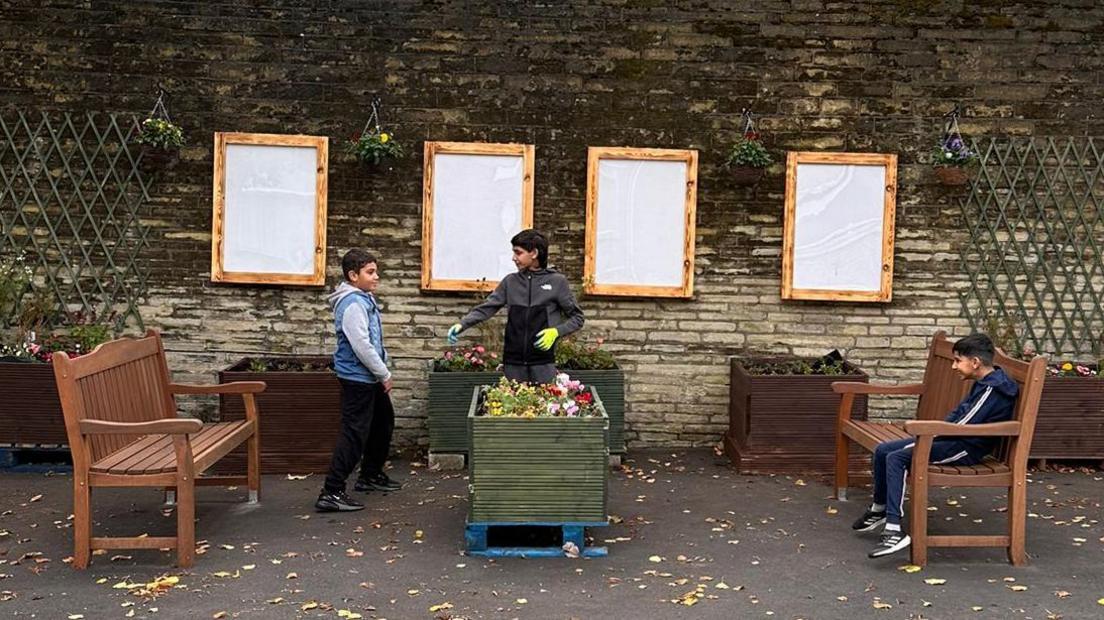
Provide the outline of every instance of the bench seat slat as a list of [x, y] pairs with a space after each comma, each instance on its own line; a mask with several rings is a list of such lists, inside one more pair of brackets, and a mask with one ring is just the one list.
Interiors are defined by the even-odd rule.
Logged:
[[[100, 473], [123, 474], [154, 474], [176, 471], [176, 458], [172, 438], [168, 436], [158, 435], [146, 435], [119, 451], [92, 464], [91, 471]], [[205, 425], [201, 431], [190, 436], [193, 452], [193, 460], [198, 461], [206, 455], [219, 448], [221, 443], [235, 443], [227, 451], [239, 444], [243, 435], [247, 437], [251, 431], [248, 420]]]

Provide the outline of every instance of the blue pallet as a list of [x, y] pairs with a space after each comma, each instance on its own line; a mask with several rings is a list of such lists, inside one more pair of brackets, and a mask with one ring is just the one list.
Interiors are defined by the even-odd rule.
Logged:
[[541, 527], [562, 528], [563, 545], [571, 541], [580, 549], [580, 558], [606, 557], [609, 550], [605, 547], [585, 547], [584, 528], [607, 526], [608, 522], [480, 522], [466, 524], [465, 537], [468, 556], [500, 558], [505, 557], [531, 558], [544, 557], [567, 557], [561, 547], [501, 547], [488, 545], [488, 531], [492, 528], [531, 527]]
[[0, 471], [20, 473], [72, 472], [69, 448], [49, 448], [18, 446], [0, 447]]

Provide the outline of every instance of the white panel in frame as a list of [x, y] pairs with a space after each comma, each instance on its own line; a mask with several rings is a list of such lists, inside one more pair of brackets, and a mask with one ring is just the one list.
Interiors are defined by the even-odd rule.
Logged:
[[696, 218], [697, 150], [590, 147], [588, 154], [588, 179], [584, 276], [584, 292], [595, 295], [687, 298], [693, 296], [693, 276]]
[[787, 159], [783, 252], [782, 299], [811, 300], [889, 302], [892, 298], [892, 288], [897, 166], [897, 156], [892, 154], [790, 152]]
[[268, 284], [323, 285], [325, 280], [328, 141], [327, 137], [217, 132], [215, 136], [211, 280], [217, 282]]
[[424, 290], [457, 291], [481, 291], [494, 287], [501, 278], [516, 270], [511, 260], [510, 239], [521, 230], [533, 227], [534, 145], [442, 142], [425, 142], [421, 285]]

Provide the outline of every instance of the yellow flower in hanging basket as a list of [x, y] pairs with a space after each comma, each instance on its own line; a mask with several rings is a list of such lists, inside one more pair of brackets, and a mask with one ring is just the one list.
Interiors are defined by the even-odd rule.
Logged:
[[1067, 362], [1062, 365], [1062, 370], [1068, 371], [1073, 369], [1073, 367], [1072, 363], [1068, 362]]
[[390, 138], [389, 134], [385, 133], [381, 133], [379, 137], [380, 143], [384, 143], [388, 142]]

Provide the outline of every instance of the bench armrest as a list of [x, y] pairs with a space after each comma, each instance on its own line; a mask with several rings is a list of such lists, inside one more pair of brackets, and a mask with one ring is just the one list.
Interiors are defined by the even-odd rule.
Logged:
[[223, 384], [211, 385], [177, 384], [175, 383], [169, 383], [169, 389], [172, 394], [250, 394], [263, 392], [266, 388], [266, 383], [259, 381], [240, 381]]
[[173, 418], [164, 419], [141, 422], [122, 422], [85, 419], [78, 422], [81, 435], [126, 434], [156, 434], [179, 435], [199, 432], [203, 426], [202, 421], [195, 419]]
[[1017, 421], [1009, 421], [993, 423], [960, 425], [943, 421], [931, 420], [925, 420], [919, 421], [915, 420], [906, 422], [904, 427], [906, 432], [918, 437], [925, 436], [1015, 436], [1020, 434], [1021, 428], [1021, 423]]
[[836, 393], [841, 394], [848, 394], [899, 395], [921, 395], [924, 391], [924, 384], [890, 385], [882, 385], [859, 382], [845, 382], [841, 381], [831, 383], [832, 390]]

